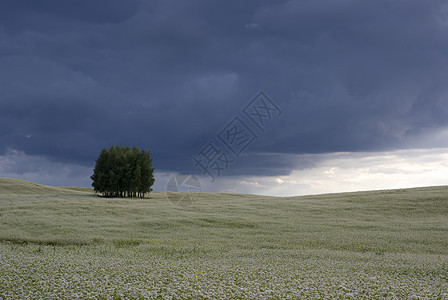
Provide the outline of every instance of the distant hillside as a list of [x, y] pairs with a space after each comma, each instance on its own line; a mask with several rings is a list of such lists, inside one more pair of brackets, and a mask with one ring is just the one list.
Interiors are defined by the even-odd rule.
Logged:
[[94, 193], [40, 185], [20, 180], [0, 178], [0, 242], [33, 243], [53, 245], [86, 244], [146, 245], [155, 249], [161, 247], [166, 251], [178, 251], [180, 246], [190, 250], [200, 246], [204, 251], [212, 253], [218, 249], [229, 251], [264, 251], [268, 249], [278, 251], [317, 250], [344, 250], [357, 252], [390, 253], [405, 253], [448, 254], [448, 186], [290, 197], [273, 197], [244, 194], [225, 194], [197, 193], [193, 203], [175, 203], [163, 192], [153, 192], [142, 199], [97, 197]]
[[53, 187], [34, 183], [18, 179], [6, 178], [0, 178], [0, 194], [20, 195], [43, 194], [77, 194], [81, 192], [81, 190], [86, 192], [90, 190], [87, 189], [80, 189], [57, 187]]
[[60, 188], [69, 190], [85, 192], [94, 192], [94, 189], [93, 188], [83, 187], [78, 187], [69, 186], [65, 187], [60, 187]]

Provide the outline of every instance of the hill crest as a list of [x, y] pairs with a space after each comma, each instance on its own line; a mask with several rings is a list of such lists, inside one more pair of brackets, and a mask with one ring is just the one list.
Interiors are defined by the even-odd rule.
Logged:
[[31, 194], [75, 194], [84, 193], [81, 191], [77, 191], [73, 189], [61, 187], [53, 187], [39, 184], [19, 179], [7, 178], [0, 178], [0, 194], [28, 195]]

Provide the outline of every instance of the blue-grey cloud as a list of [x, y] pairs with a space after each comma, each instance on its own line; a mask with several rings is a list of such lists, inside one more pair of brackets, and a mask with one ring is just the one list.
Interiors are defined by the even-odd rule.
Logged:
[[230, 121], [237, 115], [259, 90], [263, 90], [281, 107], [283, 114], [268, 125], [265, 131], [229, 169], [229, 174], [283, 175], [300, 166], [291, 158], [295, 154], [346, 151], [369, 151], [421, 147], [420, 139], [448, 126], [448, 86], [445, 79], [448, 66], [448, 6], [445, 1], [328, 1], [212, 1], [198, 0], [186, 2], [177, 0], [161, 1], [26, 1], [1, 0], [0, 17], [0, 153], [12, 149], [58, 161], [91, 166], [101, 148], [114, 144], [135, 145], [152, 151], [156, 168], [171, 171], [201, 171], [193, 166], [192, 157]]

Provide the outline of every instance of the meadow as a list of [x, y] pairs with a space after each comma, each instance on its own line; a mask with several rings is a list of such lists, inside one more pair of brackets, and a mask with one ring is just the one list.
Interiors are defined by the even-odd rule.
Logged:
[[448, 299], [448, 186], [280, 198], [254, 195], [200, 193], [192, 205], [173, 205], [163, 192], [154, 192], [143, 199], [102, 198], [95, 195], [91, 189], [47, 187], [18, 180], [0, 178], [0, 299], [26, 299], [49, 298], [78, 299], [96, 298], [113, 299], [302, 299]]

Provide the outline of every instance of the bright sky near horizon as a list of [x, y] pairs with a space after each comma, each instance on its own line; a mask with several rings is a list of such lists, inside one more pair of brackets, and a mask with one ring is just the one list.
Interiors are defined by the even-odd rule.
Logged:
[[199, 179], [202, 191], [250, 193], [282, 196], [448, 184], [448, 5], [447, 1], [393, 0], [312, 0], [185, 1], [175, 0], [83, 0], [68, 2], [53, 0], [31, 1], [0, 0], [0, 176], [18, 178], [50, 185], [90, 186], [93, 166], [101, 148], [113, 145], [133, 145], [151, 151], [156, 171], [155, 190], [164, 191], [169, 180], [175, 173], [191, 173]]

